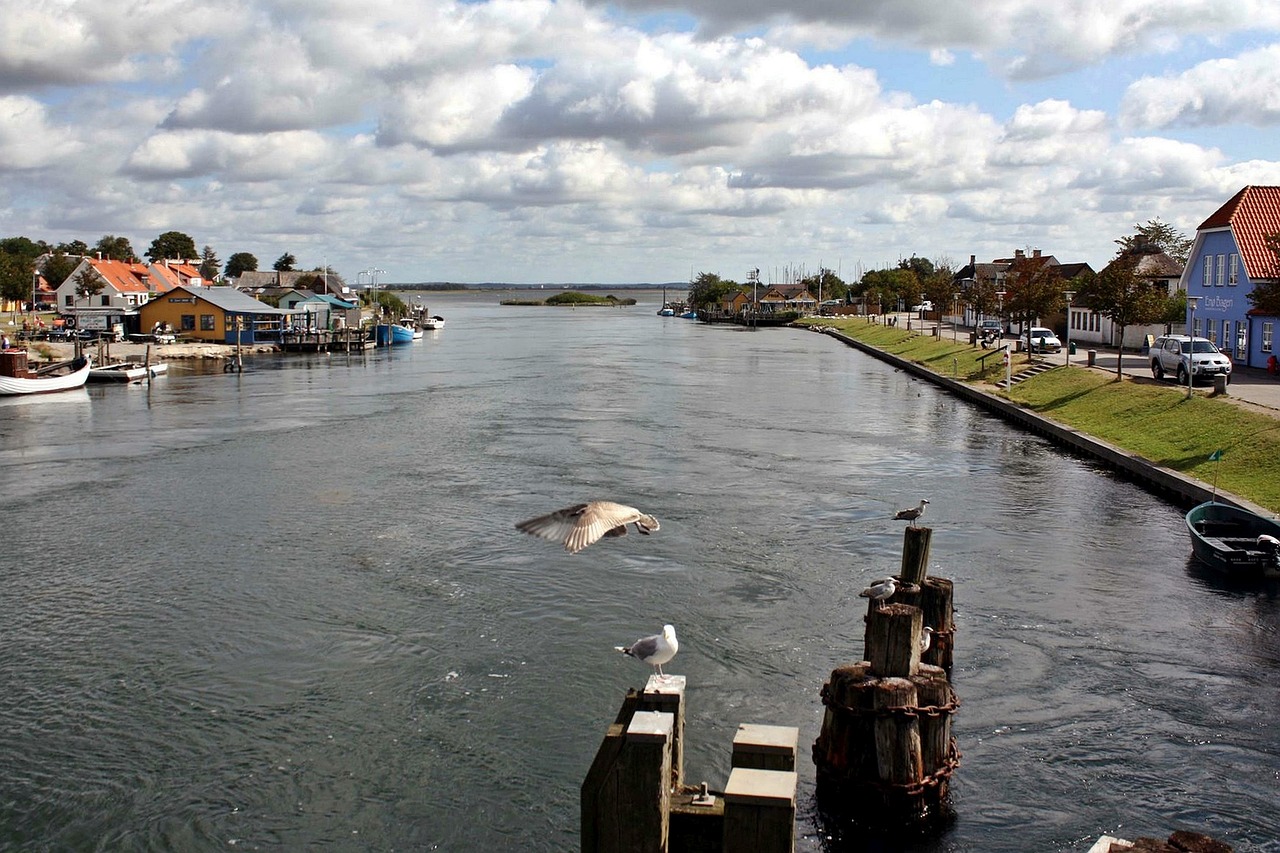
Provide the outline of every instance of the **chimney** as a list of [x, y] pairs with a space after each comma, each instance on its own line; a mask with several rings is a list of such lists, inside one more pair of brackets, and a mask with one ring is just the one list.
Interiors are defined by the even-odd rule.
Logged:
[[1021, 259], [1025, 257], [1025, 252], [1021, 249], [1015, 249], [1015, 259]]
[[1041, 249], [1033, 249], [1033, 258], [1040, 258], [1042, 255]]
[[976, 268], [976, 255], [971, 254], [969, 264], [970, 266]]

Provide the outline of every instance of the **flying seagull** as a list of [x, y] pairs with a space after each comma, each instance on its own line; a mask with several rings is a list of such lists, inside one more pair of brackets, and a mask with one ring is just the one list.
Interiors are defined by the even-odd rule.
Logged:
[[872, 582], [871, 586], [859, 593], [859, 597], [867, 597], [876, 603], [878, 610], [883, 609], [883, 602], [893, 596], [897, 589], [897, 584], [895, 579], [891, 577]]
[[575, 505], [516, 524], [518, 530], [547, 540], [561, 542], [567, 551], [575, 554], [603, 537], [617, 537], [626, 535], [627, 524], [634, 524], [638, 533], [647, 535], [660, 529], [658, 520], [635, 508], [608, 501], [594, 501]]
[[932, 639], [935, 632], [933, 628], [928, 626], [922, 628], [920, 640], [920, 652], [922, 653], [927, 652], [931, 645]]
[[929, 503], [929, 499], [921, 499], [918, 505], [914, 507], [900, 510], [893, 516], [894, 520], [908, 520], [913, 528], [916, 526], [916, 521], [923, 516], [926, 507]]
[[662, 665], [669, 662], [677, 653], [679, 646], [674, 627], [670, 623], [663, 626], [662, 633], [637, 640], [631, 645], [614, 647], [618, 651], [635, 658], [654, 667], [659, 677], [666, 678], [662, 671]]

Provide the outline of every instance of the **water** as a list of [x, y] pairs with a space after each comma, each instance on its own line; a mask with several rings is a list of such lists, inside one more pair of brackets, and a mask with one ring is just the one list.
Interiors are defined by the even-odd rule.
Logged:
[[[741, 721], [795, 725], [801, 729], [801, 850], [1084, 850], [1103, 831], [1130, 837], [1199, 828], [1247, 850], [1280, 850], [1279, 606], [1273, 590], [1226, 587], [1194, 566], [1179, 509], [826, 337], [793, 330], [738, 330], [655, 316], [660, 294], [629, 310], [501, 307], [495, 294], [425, 296], [449, 325], [423, 342], [370, 356], [256, 357], [240, 377], [185, 364], [151, 385], [0, 403], [0, 503], [8, 520], [0, 561], [0, 755], [0, 849], [187, 849], [563, 850], [577, 847], [578, 786], [627, 687], [642, 685], [647, 669], [610, 648], [675, 623], [682, 650], [668, 670], [689, 676], [686, 779], [723, 784], [733, 732]], [[941, 832], [902, 845], [828, 827], [814, 816], [810, 746], [821, 724], [820, 686], [834, 666], [861, 658], [864, 582], [897, 569], [902, 532], [888, 514], [929, 496], [934, 573], [956, 580], [960, 767], [952, 785], [955, 817]], [[574, 557], [512, 529], [515, 521], [592, 496], [624, 500], [660, 517], [660, 534], [603, 542]]]

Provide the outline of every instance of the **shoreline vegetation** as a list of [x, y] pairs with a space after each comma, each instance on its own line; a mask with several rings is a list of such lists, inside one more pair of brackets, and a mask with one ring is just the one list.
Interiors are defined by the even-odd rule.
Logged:
[[[863, 317], [843, 319], [810, 317], [796, 325], [830, 327], [864, 344], [918, 364], [936, 374], [978, 386], [1042, 416], [1140, 456], [1154, 464], [1212, 485], [1280, 513], [1280, 477], [1276, 476], [1274, 461], [1280, 457], [1280, 418], [1250, 410], [1228, 400], [1197, 393], [1187, 399], [1184, 389], [1126, 376], [1118, 381], [1113, 371], [1080, 366], [1056, 367], [1019, 383], [1008, 392], [994, 386], [1005, 374], [1000, 357], [988, 357], [984, 365], [979, 356], [997, 351], [976, 349], [968, 343], [967, 334], [958, 341], [870, 323]], [[1014, 353], [1014, 371], [1032, 359], [1025, 353]], [[1221, 460], [1210, 462], [1210, 456], [1221, 449]]]
[[603, 296], [575, 291], [564, 291], [555, 294], [543, 300], [521, 299], [511, 299], [501, 300], [499, 304], [505, 306], [526, 306], [577, 307], [581, 306], [590, 307], [610, 307], [633, 306], [638, 303], [634, 297], [619, 298], [611, 294]]

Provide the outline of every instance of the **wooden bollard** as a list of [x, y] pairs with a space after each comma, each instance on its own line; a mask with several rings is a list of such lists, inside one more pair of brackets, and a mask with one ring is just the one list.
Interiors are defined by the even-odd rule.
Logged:
[[684, 705], [684, 697], [688, 679], [681, 675], [672, 675], [660, 676], [653, 674], [649, 678], [639, 700], [639, 710], [669, 713], [673, 716], [671, 775], [671, 786], [673, 790], [679, 788], [683, 783], [684, 727], [685, 722]]
[[874, 707], [879, 714], [875, 721], [875, 749], [880, 780], [891, 785], [911, 785], [919, 782], [924, 778], [918, 717], [904, 713], [892, 713], [897, 709], [915, 709], [918, 696], [915, 684], [907, 678], [890, 677], [877, 680], [873, 693]]
[[586, 853], [621, 853], [625, 851], [664, 853], [668, 848], [669, 817], [671, 804], [671, 747], [674, 719], [671, 714], [635, 710], [639, 697], [634, 691], [629, 693], [614, 724], [610, 726], [583, 784], [581, 794], [581, 849]]
[[783, 771], [795, 771], [799, 729], [795, 727], [753, 724], [740, 724], [733, 740], [731, 762], [731, 767]]
[[927, 574], [927, 569], [930, 553], [932, 529], [927, 527], [908, 527], [904, 531], [904, 543], [902, 555], [900, 578], [906, 584], [922, 584]]
[[920, 608], [904, 604], [891, 604], [883, 607], [872, 606], [868, 615], [864, 643], [867, 658], [875, 675], [883, 677], [906, 677], [914, 675], [920, 661], [920, 638], [922, 626], [922, 614]]
[[799, 778], [795, 772], [762, 770], [751, 768], [732, 768], [725, 790], [723, 853], [783, 853], [794, 850], [797, 782]]
[[[951, 735], [953, 714], [958, 703], [946, 673], [941, 667], [921, 664], [918, 673], [911, 679], [915, 686], [921, 711], [918, 717], [922, 764], [926, 774], [937, 774], [957, 759]], [[930, 798], [933, 803], [937, 803], [946, 795], [949, 784], [949, 772], [938, 775], [937, 788]]]
[[869, 663], [862, 662], [833, 670], [829, 682], [821, 689], [825, 710], [821, 731], [813, 746], [813, 758], [820, 778], [837, 784], [877, 778], [874, 752], [866, 747], [874, 738], [871, 694], [866, 688], [873, 680]]

